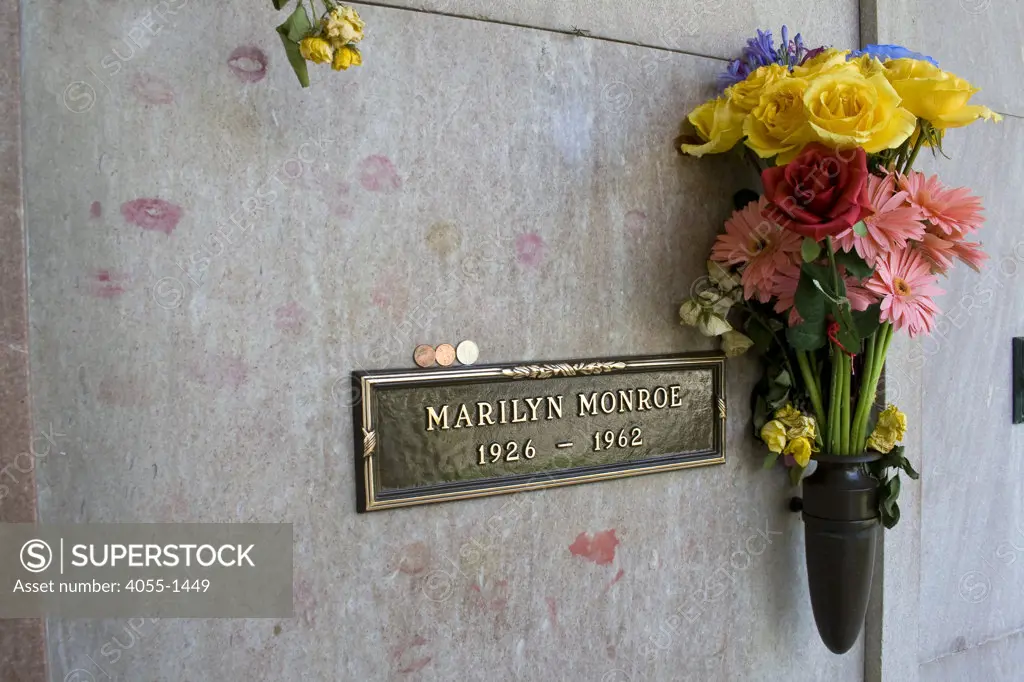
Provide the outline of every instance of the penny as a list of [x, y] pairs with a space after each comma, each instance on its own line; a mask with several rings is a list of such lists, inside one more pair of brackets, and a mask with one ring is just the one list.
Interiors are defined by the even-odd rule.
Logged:
[[428, 345], [418, 345], [414, 352], [414, 361], [419, 367], [426, 368], [431, 367], [435, 361], [435, 352], [434, 348]]
[[456, 348], [450, 344], [445, 343], [438, 346], [435, 351], [435, 359], [438, 364], [445, 367], [451, 366], [456, 360]]
[[456, 352], [457, 357], [460, 363], [464, 365], [471, 365], [475, 363], [479, 356], [479, 349], [476, 343], [470, 340], [465, 340], [458, 344]]

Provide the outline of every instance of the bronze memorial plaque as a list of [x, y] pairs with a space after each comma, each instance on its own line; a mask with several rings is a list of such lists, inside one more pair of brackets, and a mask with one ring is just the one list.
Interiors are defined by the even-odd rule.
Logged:
[[724, 357], [720, 354], [680, 355], [465, 367], [449, 369], [354, 372], [356, 443], [357, 501], [362, 512], [595, 481], [725, 462], [725, 400]]

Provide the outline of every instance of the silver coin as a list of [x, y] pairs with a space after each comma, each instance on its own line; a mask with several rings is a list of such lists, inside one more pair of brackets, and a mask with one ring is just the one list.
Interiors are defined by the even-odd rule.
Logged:
[[458, 344], [456, 353], [458, 361], [464, 365], [472, 365], [479, 359], [479, 349], [476, 343], [470, 340], [465, 340]]

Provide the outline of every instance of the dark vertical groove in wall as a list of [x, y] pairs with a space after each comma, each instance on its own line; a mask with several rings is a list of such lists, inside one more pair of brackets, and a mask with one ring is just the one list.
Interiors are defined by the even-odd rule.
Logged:
[[[0, 523], [34, 523], [37, 518], [37, 499], [33, 460], [26, 461], [32, 452], [31, 402], [29, 388], [29, 356], [27, 295], [26, 240], [23, 216], [21, 97], [21, 26], [18, 0], [0, 0], [0, 90], [5, 96], [0, 101], [0, 469], [8, 472], [0, 481]], [[0, 619], [0, 679], [4, 682], [46, 682], [47, 673], [44, 623], [42, 619]]]

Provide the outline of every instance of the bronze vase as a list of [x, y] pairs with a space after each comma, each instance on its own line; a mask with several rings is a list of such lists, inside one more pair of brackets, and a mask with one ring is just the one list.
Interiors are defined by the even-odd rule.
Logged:
[[835, 654], [845, 654], [855, 643], [863, 627], [869, 598], [876, 549], [881, 530], [877, 491], [878, 481], [868, 472], [867, 464], [881, 458], [879, 454], [867, 454], [858, 456], [817, 455], [817, 470], [803, 481], [802, 513], [805, 526], [805, 553], [812, 609], [821, 640]]

